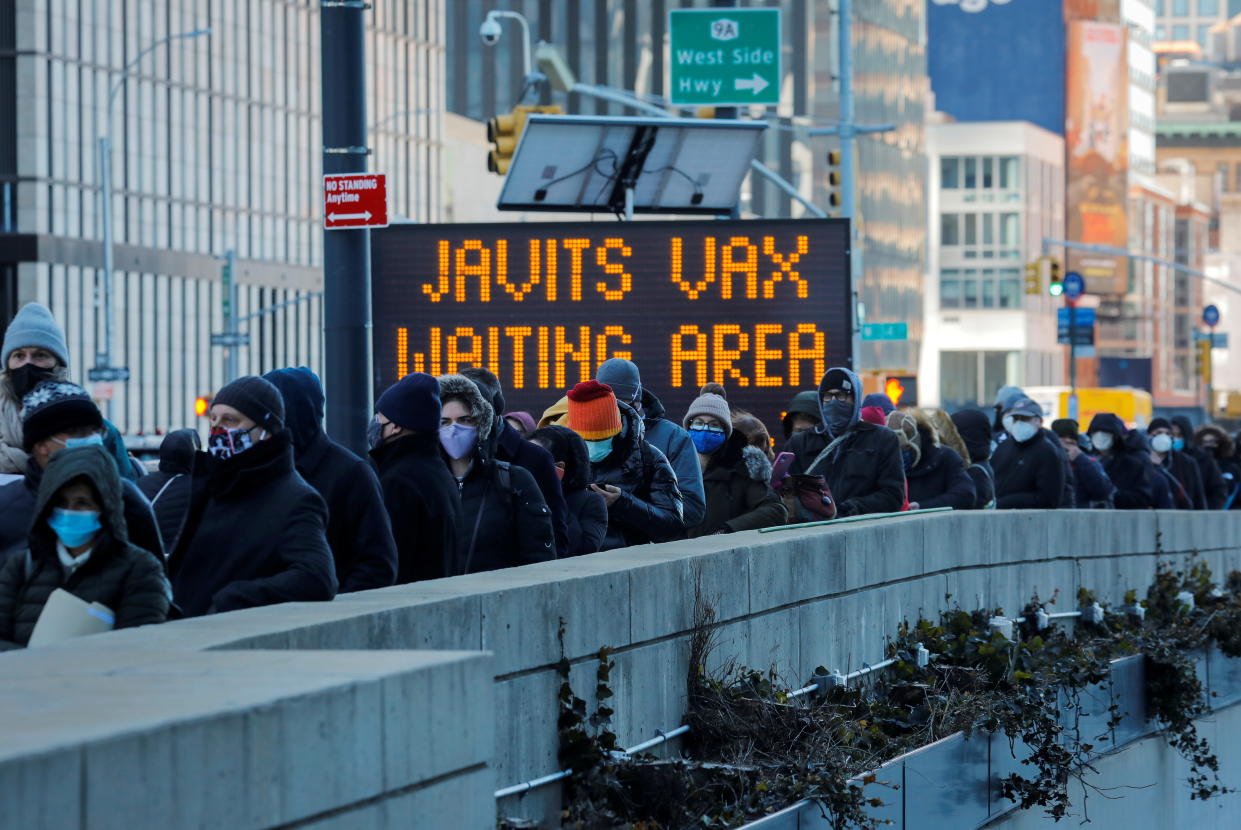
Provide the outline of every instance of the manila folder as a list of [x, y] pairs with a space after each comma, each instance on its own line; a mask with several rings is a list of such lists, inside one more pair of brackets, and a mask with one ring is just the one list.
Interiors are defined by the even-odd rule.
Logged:
[[88, 603], [64, 589], [57, 588], [50, 595], [36, 623], [28, 644], [31, 648], [52, 643], [62, 640], [111, 630], [114, 623], [114, 616], [111, 610], [97, 602]]

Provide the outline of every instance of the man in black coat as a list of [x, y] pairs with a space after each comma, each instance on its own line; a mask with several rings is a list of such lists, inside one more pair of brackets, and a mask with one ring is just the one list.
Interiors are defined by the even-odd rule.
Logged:
[[1088, 429], [1089, 438], [1103, 465], [1104, 469], [1115, 488], [1114, 503], [1116, 509], [1149, 509], [1159, 506], [1155, 478], [1157, 473], [1149, 457], [1149, 447], [1143, 437], [1137, 434], [1137, 440], [1130, 440], [1130, 432], [1119, 417], [1111, 413], [1101, 413], [1094, 416]]
[[332, 600], [338, 588], [332, 556], [326, 537], [327, 510], [322, 498], [295, 470], [291, 437], [284, 427], [284, 405], [279, 391], [269, 381], [250, 375], [226, 384], [214, 397], [210, 411], [211, 427], [207, 451], [195, 457], [190, 506], [183, 529], [169, 560], [175, 600], [186, 617], [293, 601]]
[[895, 512], [900, 510], [905, 501], [906, 489], [899, 441], [892, 429], [860, 420], [861, 384], [855, 373], [845, 368], [832, 368], [825, 373], [819, 386], [822, 423], [817, 427], [794, 435], [786, 447], [796, 456], [789, 473], [824, 476], [837, 505], [837, 515], [842, 516]]
[[190, 479], [195, 453], [201, 450], [201, 442], [197, 431], [190, 429], [181, 429], [169, 433], [161, 443], [159, 469], [139, 479], [135, 484], [149, 500], [159, 523], [161, 535], [168, 550], [174, 547], [189, 504], [190, 490]]
[[263, 376], [281, 391], [285, 407], [285, 424], [293, 443], [295, 462], [299, 474], [323, 497], [328, 509], [327, 539], [333, 555], [340, 594], [394, 585], [398, 568], [396, 547], [378, 479], [372, 466], [329, 437], [322, 429], [325, 399], [319, 379], [308, 367], [277, 369]]
[[939, 434], [929, 417], [916, 410], [911, 416], [916, 428], [913, 444], [916, 451], [905, 471], [908, 484], [909, 505], [911, 510], [949, 507], [957, 510], [974, 509], [977, 496], [972, 478], [966, 473], [963, 460], [955, 450], [941, 444]]
[[[570, 556], [566, 516], [568, 509], [559, 478], [555, 470], [555, 460], [545, 448], [524, 439], [501, 417], [491, 439], [494, 446], [488, 450], [490, 457], [526, 469], [534, 478], [547, 506], [550, 510], [558, 558]], [[506, 411], [502, 387], [497, 377], [487, 369], [480, 367], [465, 368], [459, 373], [473, 381], [496, 414]]]
[[[52, 380], [39, 383], [23, 398], [23, 443], [29, 456], [24, 478], [0, 487], [0, 565], [12, 554], [25, 546], [33, 515], [37, 492], [45, 469], [54, 453], [71, 446], [103, 444], [103, 419], [99, 410], [84, 389], [72, 383]], [[147, 499], [131, 480], [122, 478], [122, 498], [129, 539], [132, 544], [151, 553], [163, 562], [165, 549], [155, 515]]]
[[1002, 423], [1009, 437], [998, 446], [992, 459], [996, 482], [996, 500], [998, 509], [1053, 509], [1061, 506], [1065, 484], [1065, 465], [1058, 450], [1050, 444], [1043, 433], [1041, 406], [1028, 398], [1019, 398], [1002, 416]]
[[426, 373], [411, 373], [386, 390], [376, 403], [376, 415], [368, 431], [371, 457], [377, 465], [384, 500], [391, 522], [398, 553], [398, 584], [445, 577], [453, 574], [460, 510], [459, 488], [442, 458], [439, 431], [442, 408], [438, 380]]
[[1195, 432], [1192, 424], [1186, 416], [1176, 416], [1171, 419], [1171, 432], [1173, 440], [1173, 449], [1186, 454], [1198, 464], [1203, 484], [1206, 509], [1213, 510], [1223, 509], [1228, 499], [1230, 487], [1224, 477], [1222, 468], [1212, 453], [1203, 450], [1194, 440]]
[[1202, 476], [1198, 463], [1189, 454], [1175, 449], [1171, 422], [1163, 418], [1154, 418], [1145, 430], [1151, 447], [1151, 460], [1158, 467], [1162, 467], [1174, 480], [1174, 503], [1178, 509], [1207, 510], [1207, 502]]

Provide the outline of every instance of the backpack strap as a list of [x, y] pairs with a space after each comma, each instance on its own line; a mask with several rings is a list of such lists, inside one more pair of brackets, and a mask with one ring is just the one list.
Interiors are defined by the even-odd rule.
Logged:
[[159, 499], [173, 482], [182, 477], [185, 474], [176, 474], [167, 481], [150, 501], [150, 505], [154, 506]]

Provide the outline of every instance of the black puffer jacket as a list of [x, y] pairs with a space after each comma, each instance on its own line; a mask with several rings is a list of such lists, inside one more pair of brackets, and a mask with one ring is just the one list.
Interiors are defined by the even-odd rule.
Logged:
[[992, 435], [991, 420], [981, 411], [968, 409], [959, 411], [951, 416], [954, 423], [966, 446], [969, 458], [964, 460], [967, 464], [966, 471], [974, 484], [976, 497], [974, 507], [978, 509], [994, 509], [995, 497], [995, 474], [990, 462]]
[[397, 551], [378, 479], [372, 466], [329, 437], [322, 428], [325, 399], [318, 377], [306, 367], [274, 370], [263, 376], [280, 390], [285, 406], [285, 425], [292, 438], [297, 471], [323, 497], [328, 509], [327, 539], [333, 555], [340, 593], [384, 587], [394, 584], [397, 576]]
[[569, 542], [569, 555], [573, 556], [593, 553], [602, 550], [607, 533], [608, 523], [608, 509], [603, 496], [589, 489], [577, 489], [564, 492], [568, 511], [566, 516]]
[[689, 536], [693, 538], [721, 532], [735, 532], [779, 525], [787, 521], [787, 512], [782, 501], [769, 485], [772, 472], [771, 464], [764, 453], [756, 447], [748, 446], [746, 435], [735, 429], [724, 445], [714, 452], [703, 475], [706, 498], [705, 521], [689, 530]]
[[1173, 499], [1177, 509], [1207, 510], [1205, 492], [1201, 473], [1197, 462], [1186, 453], [1171, 450], [1161, 465], [1165, 471], [1169, 473], [1179, 487], [1174, 487]]
[[1149, 449], [1144, 437], [1135, 432], [1131, 433], [1118, 416], [1110, 413], [1100, 413], [1093, 418], [1088, 429], [1088, 434], [1092, 436], [1098, 432], [1105, 432], [1113, 436], [1113, 446], [1105, 453], [1101, 454], [1100, 459], [1104, 469], [1116, 490], [1114, 504], [1116, 509], [1149, 509], [1156, 506], [1156, 497], [1154, 477], [1157, 473], [1149, 457]]
[[1176, 416], [1170, 420], [1180, 431], [1185, 444], [1182, 451], [1197, 463], [1203, 486], [1206, 509], [1215, 510], [1222, 509], [1228, 497], [1229, 488], [1223, 476], [1221, 467], [1211, 453], [1206, 452], [1194, 443], [1194, 428], [1188, 417]]
[[[823, 475], [837, 504], [838, 516], [898, 512], [906, 500], [906, 486], [898, 438], [891, 429], [860, 420], [860, 401], [855, 394], [852, 421], [846, 432], [834, 441], [824, 426], [831, 421], [825, 408], [820, 404], [823, 426], [794, 435], [787, 446], [796, 457], [789, 471], [794, 474]], [[862, 385], [854, 372], [833, 368], [820, 380], [819, 399], [823, 398], [829, 376], [840, 371], [849, 379], [853, 389], [860, 393]]]
[[[36, 495], [45, 471], [30, 457], [24, 478], [0, 487], [0, 565], [14, 553], [25, 549], [34, 511]], [[154, 512], [149, 502], [133, 481], [122, 477], [122, 495], [125, 515], [130, 541], [141, 549], [150, 551], [162, 560], [166, 550]]]
[[1042, 430], [1023, 443], [1011, 437], [999, 445], [992, 459], [996, 480], [995, 485], [997, 509], [1054, 509], [1062, 506], [1066, 475], [1062, 449], [1059, 454], [1045, 435], [1046, 430]]
[[441, 400], [461, 398], [477, 424], [479, 439], [470, 469], [460, 483], [461, 517], [457, 532], [454, 574], [473, 573], [517, 566], [556, 559], [556, 549], [551, 514], [533, 477], [527, 469], [492, 458], [497, 418], [494, 411], [474, 382], [461, 375], [439, 376]]
[[[25, 646], [50, 595], [59, 587], [88, 603], [99, 602], [114, 612], [116, 629], [163, 622], [168, 612], [170, 591], [161, 561], [151, 553], [128, 543], [120, 479], [113, 460], [99, 447], [82, 447], [63, 450], [54, 456], [44, 474], [34, 507], [35, 521], [28, 540], [28, 550], [10, 558], [0, 570], [0, 650]], [[46, 522], [54, 504], [53, 498], [64, 485], [81, 476], [89, 479], [101, 500], [101, 531], [87, 561], [67, 576], [57, 551], [57, 538]]]
[[385, 506], [391, 521], [399, 558], [397, 584], [403, 584], [453, 575], [456, 541], [460, 524], [460, 499], [457, 485], [442, 458], [438, 433], [428, 432], [403, 436], [370, 450], [370, 455], [377, 465]]
[[917, 464], [905, 471], [908, 484], [908, 498], [911, 504], [916, 502], [920, 509], [947, 507], [959, 510], [974, 509], [977, 495], [972, 479], [966, 472], [960, 455], [953, 449], [936, 443], [925, 423], [919, 420], [918, 435], [920, 454]]
[[670, 463], [660, 450], [645, 441], [644, 422], [630, 406], [619, 402], [623, 431], [614, 438], [612, 453], [593, 465], [593, 483], [600, 485], [613, 485], [621, 490], [621, 497], [608, 508], [609, 524], [603, 547], [606, 550], [639, 544], [668, 541], [683, 537], [686, 531], [681, 495], [677, 483], [677, 477]]
[[284, 430], [229, 459], [221, 460], [201, 452], [195, 459], [190, 508], [177, 545], [169, 559], [175, 599], [186, 617], [293, 601], [331, 600], [338, 589], [334, 565], [326, 537], [327, 511], [323, 499], [295, 470], [290, 435]]
[[189, 504], [190, 484], [194, 454], [202, 448], [198, 432], [189, 428], [170, 432], [161, 443], [159, 469], [137, 480], [137, 486], [151, 503], [165, 546], [169, 549], [174, 547]]

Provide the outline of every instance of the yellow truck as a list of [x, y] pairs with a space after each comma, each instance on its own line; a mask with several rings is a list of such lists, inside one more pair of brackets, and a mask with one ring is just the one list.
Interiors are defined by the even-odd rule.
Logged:
[[[1144, 390], [1129, 387], [1103, 388], [1082, 387], [1077, 389], [1078, 403], [1078, 421], [1082, 430], [1086, 429], [1094, 415], [1101, 413], [1112, 413], [1120, 417], [1128, 427], [1144, 429], [1153, 417], [1153, 403], [1151, 394]], [[1055, 419], [1069, 417], [1069, 387], [1028, 387], [1023, 391], [1042, 407], [1046, 424]]]

